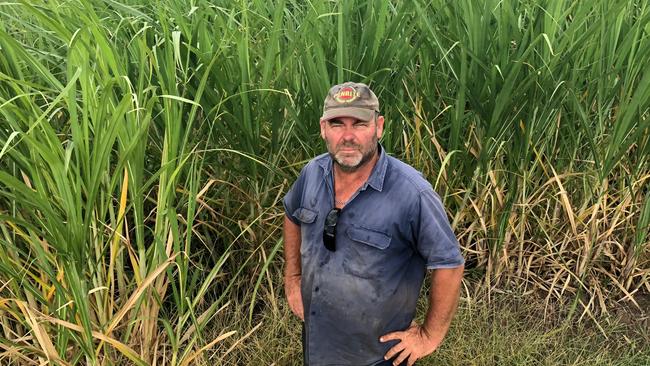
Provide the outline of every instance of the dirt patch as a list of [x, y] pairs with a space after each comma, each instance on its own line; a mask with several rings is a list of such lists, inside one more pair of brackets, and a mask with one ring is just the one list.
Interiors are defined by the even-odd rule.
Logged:
[[631, 336], [642, 336], [650, 341], [650, 293], [641, 293], [634, 296], [636, 303], [630, 301], [622, 302], [612, 308], [611, 314], [628, 328]]

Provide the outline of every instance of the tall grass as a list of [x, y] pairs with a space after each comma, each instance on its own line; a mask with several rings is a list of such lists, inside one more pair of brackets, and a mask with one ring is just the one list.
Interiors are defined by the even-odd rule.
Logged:
[[468, 278], [477, 278], [482, 284], [464, 295], [517, 285], [525, 291], [541, 291], [551, 299], [571, 299], [576, 316], [592, 316], [617, 301], [633, 301], [637, 294], [650, 291], [648, 121], [650, 114], [650, 11], [644, 1], [565, 1], [513, 2], [468, 0], [395, 2], [379, 1], [163, 1], [149, 6], [137, 1], [76, 1], [0, 3], [0, 302], [3, 356], [19, 364], [41, 359], [61, 364], [208, 364], [205, 352], [229, 337], [243, 341], [247, 335], [209, 329], [231, 302], [245, 302], [250, 325], [260, 325], [260, 307], [277, 308], [281, 296], [271, 269], [277, 267], [282, 208], [278, 202], [305, 161], [323, 150], [316, 127], [323, 99], [331, 84], [350, 79], [369, 83], [380, 97], [388, 125], [382, 142], [388, 151], [421, 169], [444, 198], [469, 264]]
[[[199, 79], [190, 94], [179, 81], [188, 78], [187, 56], [180, 51], [180, 39], [175, 31], [168, 31], [168, 39], [154, 32], [141, 17], [99, 20], [114, 12], [82, 3], [66, 6], [50, 2], [37, 7], [24, 3], [18, 6], [15, 26], [31, 27], [34, 20], [49, 30], [20, 36], [14, 28], [1, 31], [3, 54], [3, 117], [11, 134], [4, 142], [3, 155], [14, 174], [2, 172], [0, 178], [9, 211], [3, 215], [2, 275], [5, 280], [3, 301], [4, 345], [13, 352], [58, 362], [93, 364], [127, 357], [132, 363], [147, 364], [163, 357], [173, 364], [188, 364], [215, 341], [202, 338], [202, 330], [226, 301], [202, 302], [230, 252], [218, 252], [211, 269], [195, 270], [196, 255], [195, 221], [200, 212], [210, 208], [201, 200], [207, 188], [200, 154], [195, 153], [201, 140], [193, 136], [201, 107], [198, 102], [205, 88], [210, 65], [191, 77]], [[36, 42], [53, 53], [30, 53], [23, 41]], [[217, 340], [233, 335], [225, 332]]]

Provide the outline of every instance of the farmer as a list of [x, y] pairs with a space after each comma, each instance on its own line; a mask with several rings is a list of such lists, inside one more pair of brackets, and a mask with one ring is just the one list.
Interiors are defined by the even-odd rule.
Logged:
[[[324, 111], [320, 121], [320, 131], [329, 151], [308, 162], [284, 199], [285, 291], [291, 311], [303, 321], [303, 348], [305, 365], [413, 365], [415, 361], [435, 351], [446, 335], [457, 306], [464, 267], [464, 261], [439, 197], [418, 171], [397, 159], [387, 155], [379, 143], [384, 127], [384, 117], [379, 114], [379, 101], [366, 84], [348, 82], [331, 87], [324, 103]], [[428, 271], [431, 282], [428, 309], [424, 323], [418, 326], [413, 320], [422, 283]]]

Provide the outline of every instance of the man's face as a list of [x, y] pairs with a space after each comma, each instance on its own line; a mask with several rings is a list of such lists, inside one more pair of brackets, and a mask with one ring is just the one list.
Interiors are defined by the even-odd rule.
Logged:
[[320, 122], [321, 132], [321, 136], [325, 140], [327, 147], [329, 153], [342, 170], [348, 172], [353, 172], [372, 159], [377, 149], [377, 142], [382, 137], [384, 120], [383, 116], [379, 116], [373, 120], [367, 121], [363, 121], [350, 117], [342, 117], [330, 120]]

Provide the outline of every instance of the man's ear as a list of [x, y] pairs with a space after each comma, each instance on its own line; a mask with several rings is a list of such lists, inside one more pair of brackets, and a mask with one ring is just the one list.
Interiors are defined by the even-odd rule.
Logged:
[[326, 120], [320, 120], [320, 132], [321, 138], [325, 139], [325, 129], [327, 122]]
[[381, 139], [382, 135], [383, 135], [384, 123], [385, 121], [383, 116], [379, 115], [376, 119], [377, 128], [376, 133], [376, 135], [378, 140]]

